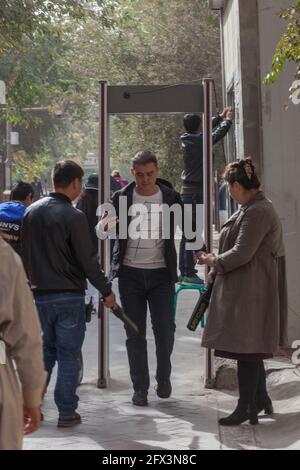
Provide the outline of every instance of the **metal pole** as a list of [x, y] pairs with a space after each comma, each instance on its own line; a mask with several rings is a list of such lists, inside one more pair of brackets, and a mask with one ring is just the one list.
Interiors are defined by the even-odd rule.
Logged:
[[[98, 201], [100, 206], [105, 202], [109, 188], [109, 180], [105, 177], [107, 172], [108, 129], [107, 95], [108, 83], [105, 81], [101, 81], [99, 88], [99, 192], [99, 197]], [[106, 388], [108, 384], [109, 372], [109, 319], [107, 310], [100, 300], [99, 305], [99, 332], [98, 355], [98, 380], [97, 384], [98, 388]], [[106, 256], [107, 246], [103, 240], [99, 240], [99, 255], [102, 266], [106, 269]]]
[[[213, 145], [212, 138], [212, 103], [213, 83], [212, 79], [203, 79], [204, 105], [203, 134], [204, 176], [204, 216], [205, 238], [205, 244], [209, 253], [213, 252], [213, 220], [212, 205], [213, 165], [213, 156], [212, 149]], [[213, 387], [214, 377], [214, 367], [213, 352], [206, 348], [205, 355], [205, 386], [209, 388]], [[206, 279], [208, 272], [206, 268]]]
[[217, 171], [215, 171], [214, 186], [214, 196], [215, 203], [214, 207], [215, 219], [215, 228], [218, 233], [219, 233], [221, 228], [220, 225], [220, 210], [219, 191], [219, 176]]
[[4, 173], [5, 189], [11, 189], [11, 156], [12, 152], [11, 145], [11, 136], [12, 126], [11, 124], [8, 120], [6, 123], [6, 158], [4, 168]]
[[2, 156], [0, 153], [0, 202], [4, 201], [3, 200], [3, 193], [5, 189], [5, 166], [4, 162], [5, 160], [5, 156], [3, 152]]

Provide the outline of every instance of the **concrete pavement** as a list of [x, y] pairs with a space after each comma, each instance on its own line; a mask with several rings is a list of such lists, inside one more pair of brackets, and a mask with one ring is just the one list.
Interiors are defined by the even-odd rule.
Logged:
[[154, 342], [150, 323], [148, 327], [148, 341], [151, 382], [149, 397], [149, 406], [144, 408], [135, 407], [131, 403], [132, 392], [129, 377], [125, 341], [125, 334], [121, 323], [112, 315], [110, 322], [110, 371], [111, 377], [108, 389], [97, 389], [97, 319], [93, 318], [92, 323], [88, 325], [84, 351], [85, 366], [83, 383], [78, 389], [80, 400], [79, 410], [83, 420], [82, 425], [69, 429], [57, 429], [57, 411], [53, 399], [54, 380], [52, 379], [43, 407], [45, 419], [39, 431], [25, 438], [24, 449], [105, 450], [200, 450], [286, 448], [300, 448], [299, 418], [300, 414], [300, 377], [292, 366], [285, 360], [269, 362], [269, 367], [280, 370], [270, 375], [271, 394], [275, 401], [276, 414], [273, 418], [261, 417], [259, 426], [254, 427], [245, 424], [237, 428], [223, 428], [218, 426], [218, 418], [234, 409], [236, 401], [235, 393], [208, 390], [203, 387], [204, 352], [200, 346], [201, 328], [195, 334], [186, 329], [186, 324], [197, 297], [196, 293], [189, 291], [180, 294], [178, 307], [176, 341], [173, 357], [173, 393], [170, 399], [162, 400], [157, 397], [154, 390], [155, 362]]

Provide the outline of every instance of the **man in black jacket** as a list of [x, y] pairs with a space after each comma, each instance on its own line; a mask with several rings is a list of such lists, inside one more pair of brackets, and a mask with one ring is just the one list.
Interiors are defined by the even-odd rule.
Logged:
[[115, 296], [111, 289], [111, 284], [105, 276], [98, 262], [98, 256], [93, 245], [86, 216], [80, 211], [72, 206], [72, 201], [78, 197], [81, 191], [83, 170], [75, 161], [67, 160], [56, 163], [53, 173], [54, 192], [29, 207], [25, 214], [22, 231], [22, 251], [24, 264], [35, 299], [42, 327], [45, 367], [50, 377], [54, 364], [58, 362], [58, 372], [55, 393], [55, 400], [59, 413], [58, 427], [69, 427], [81, 422], [80, 416], [76, 411], [78, 404], [76, 390], [80, 364], [79, 359], [85, 333], [85, 299], [86, 277], [99, 290], [104, 299], [104, 304], [110, 308], [115, 307]]
[[[188, 114], [184, 116], [183, 122], [186, 132], [181, 137], [181, 144], [183, 155], [184, 168], [181, 177], [182, 185], [181, 192], [182, 202], [190, 206], [193, 222], [193, 229], [195, 232], [197, 219], [197, 230], [203, 227], [204, 201], [203, 149], [203, 137], [201, 117], [196, 114]], [[195, 264], [193, 254], [193, 250], [199, 250], [201, 246], [195, 247], [191, 250], [185, 245], [188, 241], [183, 234], [180, 246], [179, 266], [180, 272], [180, 281], [186, 284], [200, 284], [204, 282], [196, 275]], [[221, 114], [213, 118], [212, 125], [214, 130], [212, 135], [213, 143], [214, 144], [223, 139], [230, 129], [234, 118], [234, 114], [231, 108], [225, 108]]]
[[[158, 179], [158, 166], [156, 156], [148, 151], [140, 151], [133, 157], [131, 171], [135, 181], [113, 195], [112, 200], [118, 224], [111, 266], [111, 278], [119, 277], [119, 289], [121, 301], [126, 314], [135, 322], [139, 329], [139, 335], [126, 328], [127, 340], [126, 344], [129, 362], [131, 379], [133, 384], [134, 392], [132, 399], [133, 404], [139, 406], [147, 406], [148, 389], [150, 384], [147, 354], [146, 329], [147, 305], [149, 306], [156, 345], [157, 368], [156, 373], [157, 386], [156, 393], [161, 398], [168, 398], [171, 394], [171, 358], [174, 342], [175, 325], [174, 316], [174, 290], [177, 279], [177, 259], [174, 238], [175, 223], [172, 216], [169, 224], [170, 230], [169, 234], [164, 239], [163, 232], [163, 212], [160, 218], [158, 207], [163, 204], [168, 208], [176, 204], [181, 213], [182, 205], [180, 196], [167, 181]], [[103, 230], [107, 229], [108, 220], [104, 217], [102, 221]], [[125, 217], [125, 232], [121, 237], [121, 224]], [[137, 217], [141, 217], [140, 223], [136, 225]], [[123, 203], [127, 209], [125, 214]]]

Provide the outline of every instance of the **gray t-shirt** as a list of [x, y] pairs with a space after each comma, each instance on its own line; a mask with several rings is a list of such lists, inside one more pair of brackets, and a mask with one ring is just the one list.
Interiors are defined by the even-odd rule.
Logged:
[[[163, 202], [161, 190], [157, 186], [158, 192], [151, 196], [140, 196], [134, 188], [133, 196], [132, 217], [129, 229], [129, 237], [126, 252], [123, 263], [124, 265], [136, 268], [145, 269], [157, 269], [166, 267], [164, 253], [165, 242], [162, 238], [162, 215], [158, 206]], [[142, 206], [133, 206], [137, 204]]]

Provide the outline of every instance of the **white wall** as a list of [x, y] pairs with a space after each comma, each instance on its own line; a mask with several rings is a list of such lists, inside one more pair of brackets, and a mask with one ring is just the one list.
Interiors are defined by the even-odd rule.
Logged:
[[[280, 215], [283, 224], [287, 257], [289, 298], [289, 321], [290, 325], [289, 332], [290, 340], [300, 339], [300, 105], [294, 105], [289, 99], [289, 88], [296, 67], [288, 66], [275, 85], [265, 87], [262, 83], [262, 105], [264, 181], [266, 194], [272, 199]], [[275, 14], [283, 7], [291, 4], [290, 0], [258, 0], [259, 15], [260, 53], [261, 74], [262, 78], [270, 71], [270, 65], [275, 48], [286, 23]], [[289, 103], [289, 111], [284, 111], [284, 103]]]
[[[289, 99], [289, 87], [293, 79], [295, 67], [288, 64], [276, 83], [267, 87], [263, 85], [262, 81], [269, 71], [276, 45], [286, 24], [277, 14], [283, 7], [290, 6], [290, 0], [258, 0], [260, 59], [260, 65], [261, 87], [262, 138], [263, 150], [262, 169], [265, 193], [272, 199], [282, 221], [287, 257], [287, 267], [289, 298], [289, 336], [290, 342], [295, 339], [300, 339], [300, 105], [294, 105]], [[255, 47], [250, 40], [241, 51], [239, 13], [247, 14], [247, 6], [243, 0], [228, 0], [223, 15], [224, 61], [224, 79], [227, 91], [234, 83], [236, 104], [238, 114], [236, 130], [238, 159], [244, 155], [243, 114], [246, 118], [251, 111], [243, 108], [241, 88], [249, 86], [245, 79], [241, 82], [241, 61], [249, 60], [249, 67], [253, 66], [253, 58], [256, 52], [250, 47]], [[284, 105], [288, 103], [289, 107], [288, 111], [284, 111]], [[253, 29], [257, 26], [250, 24], [246, 26]], [[244, 5], [244, 11], [239, 12]], [[246, 102], [245, 107], [250, 105]], [[246, 0], [250, 2], [257, 0]]]
[[238, 158], [242, 158], [244, 151], [243, 134], [242, 115], [243, 117], [242, 107], [241, 78], [239, 28], [239, 4], [238, 0], [228, 0], [224, 14], [223, 21], [224, 60], [224, 78], [227, 93], [234, 84], [236, 118], [235, 127], [237, 155]]
[[239, 24], [238, 1], [234, 0], [228, 0], [224, 14], [223, 23], [224, 45], [225, 43], [224, 52], [225, 78], [226, 87], [230, 86], [231, 82], [233, 81], [237, 74], [239, 76], [240, 63], [239, 40]]

